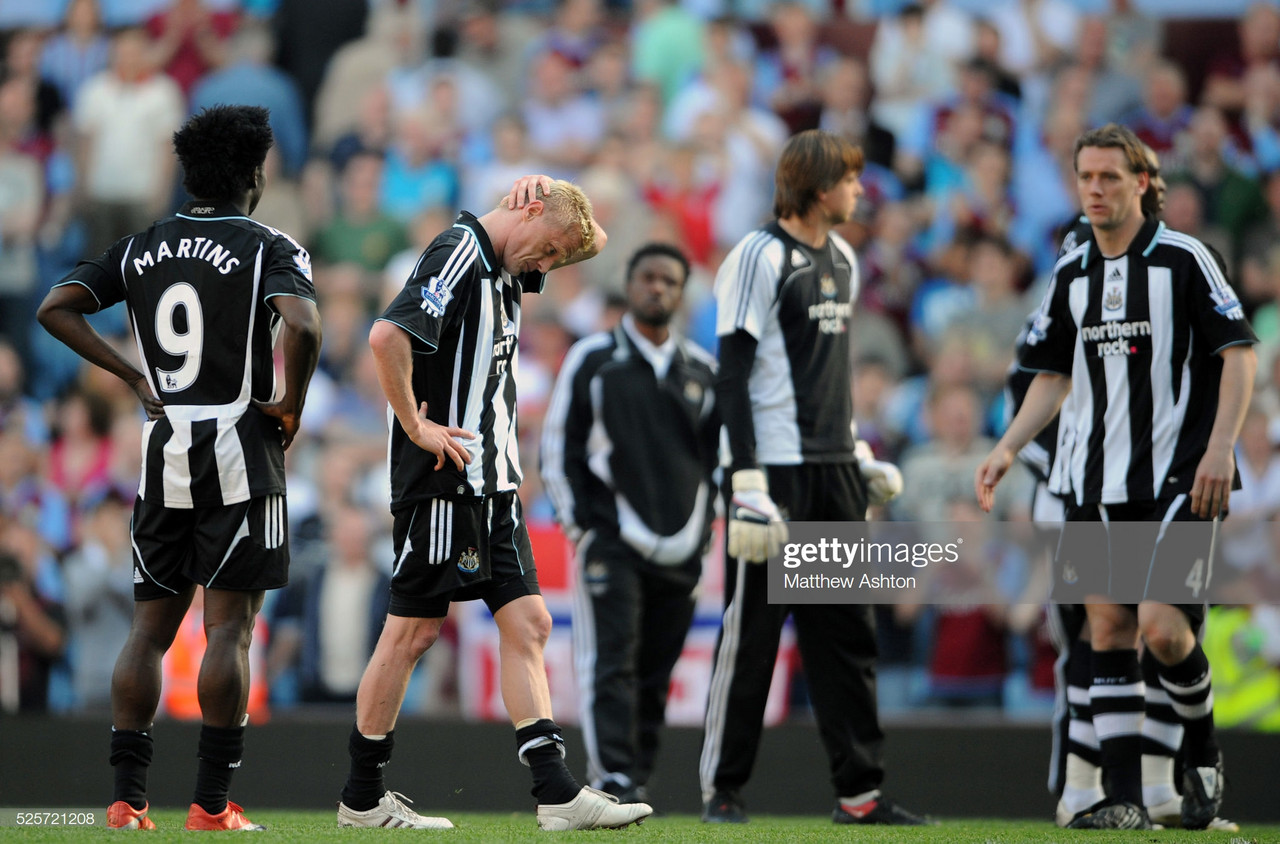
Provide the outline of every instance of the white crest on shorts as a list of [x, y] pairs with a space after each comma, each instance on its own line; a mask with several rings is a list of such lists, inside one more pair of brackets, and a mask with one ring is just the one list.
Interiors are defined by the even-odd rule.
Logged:
[[457, 564], [459, 569], [464, 572], [471, 573], [477, 571], [479, 567], [479, 556], [476, 547], [469, 547], [460, 553]]

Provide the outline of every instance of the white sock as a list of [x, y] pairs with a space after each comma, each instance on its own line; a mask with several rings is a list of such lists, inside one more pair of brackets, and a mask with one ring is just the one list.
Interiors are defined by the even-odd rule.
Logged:
[[850, 807], [856, 807], [878, 798], [882, 794], [878, 788], [873, 790], [849, 797], [840, 797], [839, 800], [842, 805]]
[[1174, 770], [1174, 761], [1172, 757], [1160, 755], [1144, 754], [1142, 758], [1142, 788], [1144, 804], [1148, 807], [1155, 807], [1174, 799], [1178, 796], [1173, 782]]
[[1066, 760], [1066, 769], [1065, 784], [1061, 800], [1065, 809], [1073, 814], [1084, 810], [1102, 801], [1105, 797], [1101, 782], [1102, 772], [1100, 768], [1073, 754], [1068, 754]]

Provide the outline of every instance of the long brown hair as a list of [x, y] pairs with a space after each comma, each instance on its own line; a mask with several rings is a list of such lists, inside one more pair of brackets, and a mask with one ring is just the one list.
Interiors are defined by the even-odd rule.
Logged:
[[864, 166], [864, 157], [861, 149], [838, 135], [815, 129], [802, 132], [790, 138], [784, 147], [775, 174], [774, 216], [780, 218], [804, 216], [818, 201], [818, 193], [831, 189], [850, 172], [860, 174]]

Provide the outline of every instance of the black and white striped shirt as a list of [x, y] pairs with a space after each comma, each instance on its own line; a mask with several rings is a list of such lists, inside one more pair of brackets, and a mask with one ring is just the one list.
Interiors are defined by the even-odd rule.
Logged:
[[1058, 493], [1073, 491], [1079, 506], [1157, 500], [1190, 491], [1216, 416], [1222, 363], [1218, 353], [1226, 347], [1257, 342], [1217, 255], [1196, 238], [1169, 229], [1152, 218], [1147, 220], [1124, 254], [1111, 258], [1101, 255], [1091, 235], [1058, 260], [1019, 363], [1026, 369], [1066, 374], [1072, 378], [1073, 423], [1061, 438], [1059, 460], [1066, 475], [1049, 488]]
[[81, 284], [92, 292], [101, 309], [125, 300], [144, 372], [155, 395], [165, 403], [165, 417], [144, 424], [140, 497], [174, 508], [218, 506], [285, 491], [284, 455], [277, 421], [253, 409], [250, 398], [271, 402], [276, 391], [272, 349], [280, 319], [270, 301], [277, 296], [294, 296], [315, 301], [308, 253], [295, 241], [281, 232], [245, 217], [234, 206], [193, 202], [138, 234], [121, 239], [98, 258], [81, 262], [60, 284]]
[[[808, 462], [852, 462], [854, 447], [849, 328], [859, 287], [859, 271], [851, 245], [832, 231], [824, 248], [815, 249], [792, 238], [775, 221], [748, 235], [729, 252], [717, 273], [714, 289], [717, 305], [717, 335], [723, 337], [743, 330], [757, 340], [755, 360], [748, 379], [756, 453], [755, 460], [765, 465], [792, 465]], [[736, 420], [726, 417], [725, 425], [732, 427]], [[734, 454], [735, 462], [751, 456]]]
[[416, 403], [427, 402], [429, 419], [443, 426], [459, 426], [478, 435], [472, 440], [458, 439], [474, 458], [460, 472], [450, 460], [437, 472], [437, 457], [413, 444], [389, 409], [390, 438], [391, 508], [434, 497], [474, 498], [517, 490], [522, 478], [517, 436], [516, 389], [521, 296], [525, 287], [540, 293], [545, 275], [529, 272], [512, 279], [502, 268], [487, 234], [474, 216], [463, 211], [450, 229], [438, 235], [423, 253], [405, 286], [379, 319], [393, 323], [409, 334], [415, 354], [412, 382]]

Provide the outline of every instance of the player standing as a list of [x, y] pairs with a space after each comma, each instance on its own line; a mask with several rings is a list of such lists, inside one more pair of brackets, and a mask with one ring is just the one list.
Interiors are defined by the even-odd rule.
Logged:
[[[1142, 214], [1142, 198], [1149, 185], [1149, 167], [1141, 142], [1127, 129], [1113, 124], [1082, 134], [1075, 147], [1077, 191], [1091, 230], [1088, 239], [1059, 259], [1028, 339], [1021, 365], [1038, 372], [1016, 417], [1000, 442], [975, 473], [975, 489], [985, 510], [990, 508], [995, 487], [1018, 453], [1053, 417], [1069, 393], [1074, 417], [1060, 444], [1064, 473], [1075, 500], [1066, 513], [1067, 522], [1161, 522], [1217, 519], [1225, 510], [1235, 476], [1233, 450], [1249, 399], [1257, 359], [1251, 347], [1256, 340], [1220, 265], [1202, 243]], [[1203, 621], [1203, 604], [1165, 604], [1145, 600], [1139, 605], [1113, 603], [1107, 592], [1110, 574], [1143, 566], [1143, 574], [1180, 565], [1178, 550], [1156, 544], [1149, 562], [1111, 559], [1098, 571], [1079, 570], [1093, 649], [1089, 701], [1111, 797], [1071, 821], [1079, 828], [1148, 828], [1142, 796], [1141, 755], [1145, 689], [1136, 650], [1140, 634], [1156, 659], [1159, 679], [1184, 727], [1186, 762], [1181, 816], [1185, 828], [1204, 828], [1215, 818], [1222, 799], [1222, 763], [1213, 728], [1210, 666], [1192, 630]]]
[[540, 465], [544, 483], [567, 535], [577, 541], [577, 584], [573, 614], [574, 654], [591, 785], [627, 799], [646, 799], [645, 787], [652, 772], [672, 674], [693, 619], [694, 597], [714, 519], [720, 419], [713, 398], [714, 358], [669, 327], [682, 302], [690, 264], [678, 248], [651, 242], [630, 256], [626, 273], [627, 312], [615, 329], [583, 338], [566, 355], [544, 422]]
[[[881, 795], [883, 733], [879, 722], [875, 688], [876, 636], [870, 606], [768, 604], [764, 561], [786, 537], [785, 517], [798, 520], [863, 521], [869, 504], [882, 503], [902, 488], [896, 469], [855, 457], [848, 334], [858, 287], [857, 261], [850, 245], [831, 229], [851, 217], [861, 192], [862, 151], [835, 135], [812, 129], [789, 139], [776, 170], [775, 221], [748, 235], [727, 256], [715, 280], [720, 358], [717, 398], [728, 435], [732, 471], [725, 580], [726, 604], [711, 685], [700, 766], [704, 822], [746, 822], [740, 791], [749, 779], [758, 749], [767, 697], [783, 623], [792, 615], [837, 800], [832, 819], [839, 824], [925, 824], [929, 822]], [[896, 477], [883, 490], [886, 471]], [[876, 492], [869, 502], [868, 483]]]
[[[198, 695], [202, 716], [195, 795], [186, 822], [187, 830], [257, 829], [227, 797], [232, 773], [241, 763], [249, 683], [248, 653], [254, 620], [267, 590], [286, 585], [289, 559], [283, 454], [297, 432], [309, 381], [318, 357], [321, 335], [308, 254], [286, 234], [248, 219], [266, 187], [262, 164], [273, 141], [266, 108], [218, 105], [193, 116], [173, 136], [191, 203], [140, 233], [122, 239], [97, 258], [82, 262], [49, 293], [39, 309], [40, 324], [81, 356], [126, 381], [148, 413], [143, 436], [143, 470], [133, 515], [135, 609], [132, 627], [113, 674], [111, 762], [115, 770], [114, 801], [107, 812], [109, 827], [154, 829], [148, 814], [147, 773], [153, 752], [152, 723], [161, 692], [161, 665], [199, 585], [204, 588], [203, 622], [208, 644], [201, 666]], [[143, 369], [139, 371], [92, 329], [84, 315], [125, 301]], [[277, 396], [272, 343], [283, 326], [284, 391]]]

